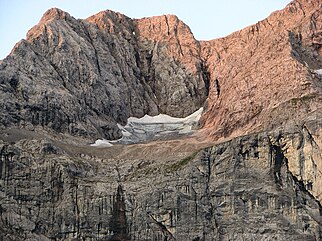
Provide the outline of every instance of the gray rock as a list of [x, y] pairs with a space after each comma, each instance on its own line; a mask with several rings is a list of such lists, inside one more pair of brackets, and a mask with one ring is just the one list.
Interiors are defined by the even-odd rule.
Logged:
[[[48, 145], [48, 141], [30, 140], [22, 140], [11, 145], [1, 142], [0, 175], [0, 238], [7, 240], [19, 240], [32, 236], [37, 240], [51, 239], [62, 240], [142, 240], [272, 240], [320, 240], [322, 233], [321, 227], [322, 223], [320, 198], [321, 186], [320, 162], [321, 144], [311, 140], [321, 133], [321, 128], [316, 128], [314, 132], [294, 128], [288, 130], [245, 136], [204, 149], [198, 152], [186, 154], [182, 157], [167, 159], [157, 156], [152, 159], [145, 157], [139, 149], [148, 147], [137, 146], [137, 158], [124, 160], [101, 158], [97, 155], [88, 156], [84, 150], [71, 154], [52, 154], [43, 155], [43, 148]], [[307, 165], [304, 173], [296, 174], [297, 156], [301, 152], [303, 159], [314, 163], [309, 170]], [[307, 173], [315, 173], [316, 179], [308, 179]], [[155, 151], [162, 147], [160, 142]], [[297, 142], [302, 139], [303, 145]]]

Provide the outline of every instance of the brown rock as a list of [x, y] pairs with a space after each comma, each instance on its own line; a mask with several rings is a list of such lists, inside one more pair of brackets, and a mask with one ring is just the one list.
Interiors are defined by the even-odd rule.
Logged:
[[251, 132], [269, 129], [279, 126], [283, 123], [291, 122], [295, 124], [300, 124], [307, 114], [320, 108], [321, 98], [321, 76], [314, 74], [312, 70], [322, 68], [321, 41], [320, 34], [322, 30], [321, 25], [321, 0], [308, 1], [304, 0], [291, 2], [284, 10], [275, 12], [265, 20], [223, 38], [201, 43], [202, 47], [202, 55], [205, 59], [211, 77], [207, 111], [202, 118], [203, 124], [214, 138], [224, 136], [245, 134]]

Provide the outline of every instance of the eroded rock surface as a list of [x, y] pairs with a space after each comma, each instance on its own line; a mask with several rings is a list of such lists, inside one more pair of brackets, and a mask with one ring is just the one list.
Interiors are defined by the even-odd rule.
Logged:
[[1, 209], [0, 236], [3, 240], [142, 240], [281, 240], [321, 240], [322, 236], [321, 177], [321, 143], [314, 141], [321, 133], [321, 128], [315, 123], [307, 123], [303, 128], [284, 130], [241, 137], [195, 152], [185, 154], [181, 157], [167, 159], [157, 156], [146, 159], [138, 147], [137, 158], [129, 158], [125, 160], [103, 158], [80, 153], [71, 155], [48, 140], [21, 140], [12, 145], [1, 141], [0, 204]]

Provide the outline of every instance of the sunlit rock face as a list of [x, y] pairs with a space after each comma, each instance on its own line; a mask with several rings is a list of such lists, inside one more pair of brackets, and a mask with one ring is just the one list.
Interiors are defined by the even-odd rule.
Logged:
[[320, 0], [300, 0], [291, 2], [285, 9], [273, 13], [267, 18], [253, 25], [232, 34], [224, 38], [201, 42], [202, 55], [205, 59], [210, 76], [210, 83], [209, 97], [207, 101], [207, 111], [201, 119], [205, 127], [209, 127], [209, 133], [216, 138], [224, 136], [238, 135], [275, 128], [286, 123], [300, 125], [307, 115], [321, 108], [321, 76], [315, 71], [321, 69], [322, 63], [322, 40], [321, 36], [322, 26], [321, 22], [322, 11]]

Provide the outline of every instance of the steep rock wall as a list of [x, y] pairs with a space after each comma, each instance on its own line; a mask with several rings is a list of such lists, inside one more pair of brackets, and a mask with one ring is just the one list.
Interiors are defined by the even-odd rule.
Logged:
[[215, 138], [233, 135], [237, 136], [246, 133], [271, 129], [286, 123], [299, 124], [308, 114], [321, 108], [321, 75], [316, 74], [314, 70], [322, 68], [321, 41], [321, 0], [305, 1], [307, 0], [292, 1], [285, 9], [272, 13], [268, 18], [261, 21], [256, 24], [236, 32], [224, 38], [201, 43], [202, 49], [202, 55], [205, 59], [211, 80], [209, 97], [207, 103], [208, 109], [202, 118], [203, 125], [209, 128], [209, 132]]
[[[313, 140], [321, 133], [321, 129], [314, 123], [307, 123], [305, 127], [298, 129], [281, 130], [242, 137], [190, 154], [180, 159], [167, 160], [157, 157], [150, 159], [115, 160], [83, 155], [70, 156], [47, 140], [22, 140], [13, 145], [2, 142], [1, 146], [0, 207], [0, 237], [5, 240], [20, 240], [24, 239], [45, 240], [184, 240], [322, 240], [321, 195], [321, 145]], [[302, 171], [297, 171], [299, 165]]]

